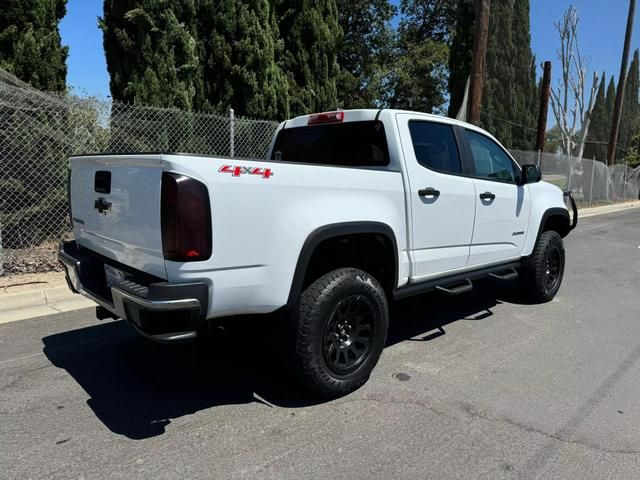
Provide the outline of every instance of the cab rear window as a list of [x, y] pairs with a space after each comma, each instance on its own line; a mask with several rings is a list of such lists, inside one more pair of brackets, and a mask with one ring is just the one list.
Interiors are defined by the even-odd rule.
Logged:
[[284, 129], [279, 132], [274, 145], [271, 159], [279, 161], [338, 166], [361, 167], [374, 167], [385, 166], [389, 164], [389, 153], [383, 124], [379, 121], [362, 121], [333, 124], [317, 125]]

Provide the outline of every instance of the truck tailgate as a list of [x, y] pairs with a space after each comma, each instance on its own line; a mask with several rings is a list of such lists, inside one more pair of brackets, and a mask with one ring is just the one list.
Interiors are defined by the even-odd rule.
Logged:
[[75, 237], [78, 244], [111, 259], [160, 278], [167, 279], [162, 245], [160, 206], [161, 182], [163, 169], [160, 155], [127, 155], [123, 156], [105, 156], [75, 157], [71, 159], [71, 209]]

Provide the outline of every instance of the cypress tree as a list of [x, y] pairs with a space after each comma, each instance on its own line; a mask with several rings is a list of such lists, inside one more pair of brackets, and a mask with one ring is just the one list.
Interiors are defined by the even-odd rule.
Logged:
[[[616, 92], [616, 83], [613, 75], [612, 75], [608, 84], [605, 97], [605, 126], [603, 126], [604, 137], [598, 140], [605, 142], [608, 142], [611, 130], [615, 106]], [[607, 159], [607, 145], [603, 145], [602, 151], [597, 152], [600, 154], [595, 158], [606, 163]]]
[[607, 132], [611, 125], [606, 122], [610, 120], [607, 114], [607, 109], [605, 92], [606, 74], [605, 73], [600, 81], [592, 113], [590, 126], [584, 153], [583, 158], [590, 159], [594, 158], [598, 160], [605, 161], [606, 157], [606, 145], [599, 144], [607, 137]]
[[607, 119], [612, 121], [614, 109], [615, 108], [616, 88], [615, 79], [613, 75], [612, 75], [608, 84], [606, 92], [605, 101], [605, 108]]
[[506, 118], [521, 126], [512, 128], [512, 136], [510, 148], [525, 150], [530, 150], [534, 148], [538, 100], [535, 98], [536, 86], [535, 81], [536, 77], [535, 68], [531, 68], [536, 64], [531, 50], [530, 21], [530, 7], [529, 0], [514, 0], [513, 5], [513, 21], [512, 26], [513, 37], [512, 41], [514, 54], [511, 62], [514, 73], [514, 87], [510, 115]]
[[282, 118], [288, 116], [287, 95], [287, 83], [275, 60], [281, 49], [277, 29], [275, 12], [269, 0], [177, 0], [170, 2], [159, 2], [155, 0], [104, 0], [104, 17], [99, 21], [104, 35], [104, 44], [113, 98], [131, 103], [224, 113], [231, 107], [239, 114], [262, 118]]
[[66, 13], [66, 0], [3, 0], [0, 4], [0, 68], [4, 69], [38, 89], [48, 91], [63, 92], [66, 87], [66, 61], [69, 47], [62, 46], [59, 31], [59, 23]]
[[103, 17], [98, 21], [103, 33], [103, 39], [112, 98], [129, 103], [142, 104], [191, 110], [198, 107], [194, 103], [196, 92], [200, 87], [198, 46], [195, 29], [195, 11], [194, 0], [175, 0], [171, 2], [160, 2], [152, 0], [105, 0]]
[[342, 32], [338, 22], [338, 14], [335, 0], [281, 0], [278, 7], [280, 31], [284, 44], [284, 55], [280, 64], [288, 76], [290, 109], [292, 115], [335, 109], [338, 105], [337, 88], [336, 84], [339, 73], [337, 58], [337, 47], [341, 39]]
[[[530, 0], [491, 0], [490, 18], [486, 60], [486, 80], [483, 94], [481, 123], [483, 127], [492, 133], [508, 148], [528, 149], [533, 148], [538, 105], [535, 62], [530, 45]], [[449, 64], [450, 71], [449, 86], [450, 99], [449, 116], [456, 115], [460, 107], [470, 69], [473, 44], [474, 14], [473, 2], [469, 0], [456, 0], [455, 5], [455, 27], [450, 49]]]
[[204, 86], [199, 102], [206, 105], [206, 109], [223, 113], [231, 106], [237, 114], [266, 119], [282, 119], [288, 117], [289, 113], [287, 79], [277, 64], [277, 60], [282, 54], [282, 44], [279, 39], [275, 9], [269, 0], [201, 0], [198, 15], [199, 20], [198, 27], [201, 44], [200, 50], [204, 67]]
[[603, 74], [594, 106], [591, 121], [588, 138], [590, 143], [586, 144], [584, 158], [593, 158], [606, 163], [607, 159], [607, 144], [611, 130], [611, 123], [613, 120], [613, 112], [616, 100], [616, 84], [612, 74], [605, 92], [606, 74]]
[[532, 61], [531, 61], [529, 78], [530, 84], [529, 91], [530, 89], [530, 108], [532, 123], [532, 127], [535, 131], [531, 132], [532, 138], [532, 149], [535, 145], [535, 140], [537, 129], [537, 124], [541, 99], [542, 85], [542, 77], [537, 80], [537, 63], [536, 56], [532, 54]]
[[510, 0], [492, 0], [491, 5], [488, 40], [486, 58], [486, 79], [482, 99], [481, 126], [490, 132], [507, 147], [512, 147], [512, 123], [517, 122], [513, 115], [512, 106], [516, 100], [517, 90], [515, 72], [513, 61], [517, 58], [516, 51], [513, 41], [513, 10]]
[[342, 108], [371, 108], [379, 104], [384, 95], [384, 77], [390, 66], [394, 39], [390, 23], [396, 12], [395, 7], [387, 0], [337, 0], [339, 24], [343, 31], [343, 35], [339, 44], [337, 55], [340, 71], [338, 99]]
[[451, 44], [448, 64], [449, 66], [449, 74], [448, 87], [450, 98], [448, 113], [449, 117], [455, 117], [458, 113], [464, 98], [466, 83], [469, 76], [472, 59], [474, 22], [474, 4], [473, 0], [458, 0], [455, 4], [455, 26]]

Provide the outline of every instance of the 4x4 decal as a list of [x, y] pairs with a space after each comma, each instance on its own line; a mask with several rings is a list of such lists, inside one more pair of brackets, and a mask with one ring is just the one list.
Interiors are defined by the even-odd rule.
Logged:
[[233, 177], [238, 177], [244, 174], [255, 175], [261, 176], [266, 179], [269, 179], [274, 174], [270, 168], [266, 168], [252, 167], [241, 166], [223, 165], [219, 170], [220, 173], [230, 173]]

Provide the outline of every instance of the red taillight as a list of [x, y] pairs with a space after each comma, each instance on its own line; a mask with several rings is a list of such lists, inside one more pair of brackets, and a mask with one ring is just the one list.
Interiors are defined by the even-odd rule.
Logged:
[[329, 123], [340, 123], [344, 121], [344, 111], [336, 111], [334, 112], [327, 112], [318, 114], [310, 115], [308, 121], [308, 125], [320, 124]]
[[201, 261], [210, 258], [212, 251], [212, 241], [209, 197], [206, 185], [192, 178], [172, 173], [163, 173], [162, 178], [161, 201], [161, 222], [164, 259], [184, 262], [191, 261]]

